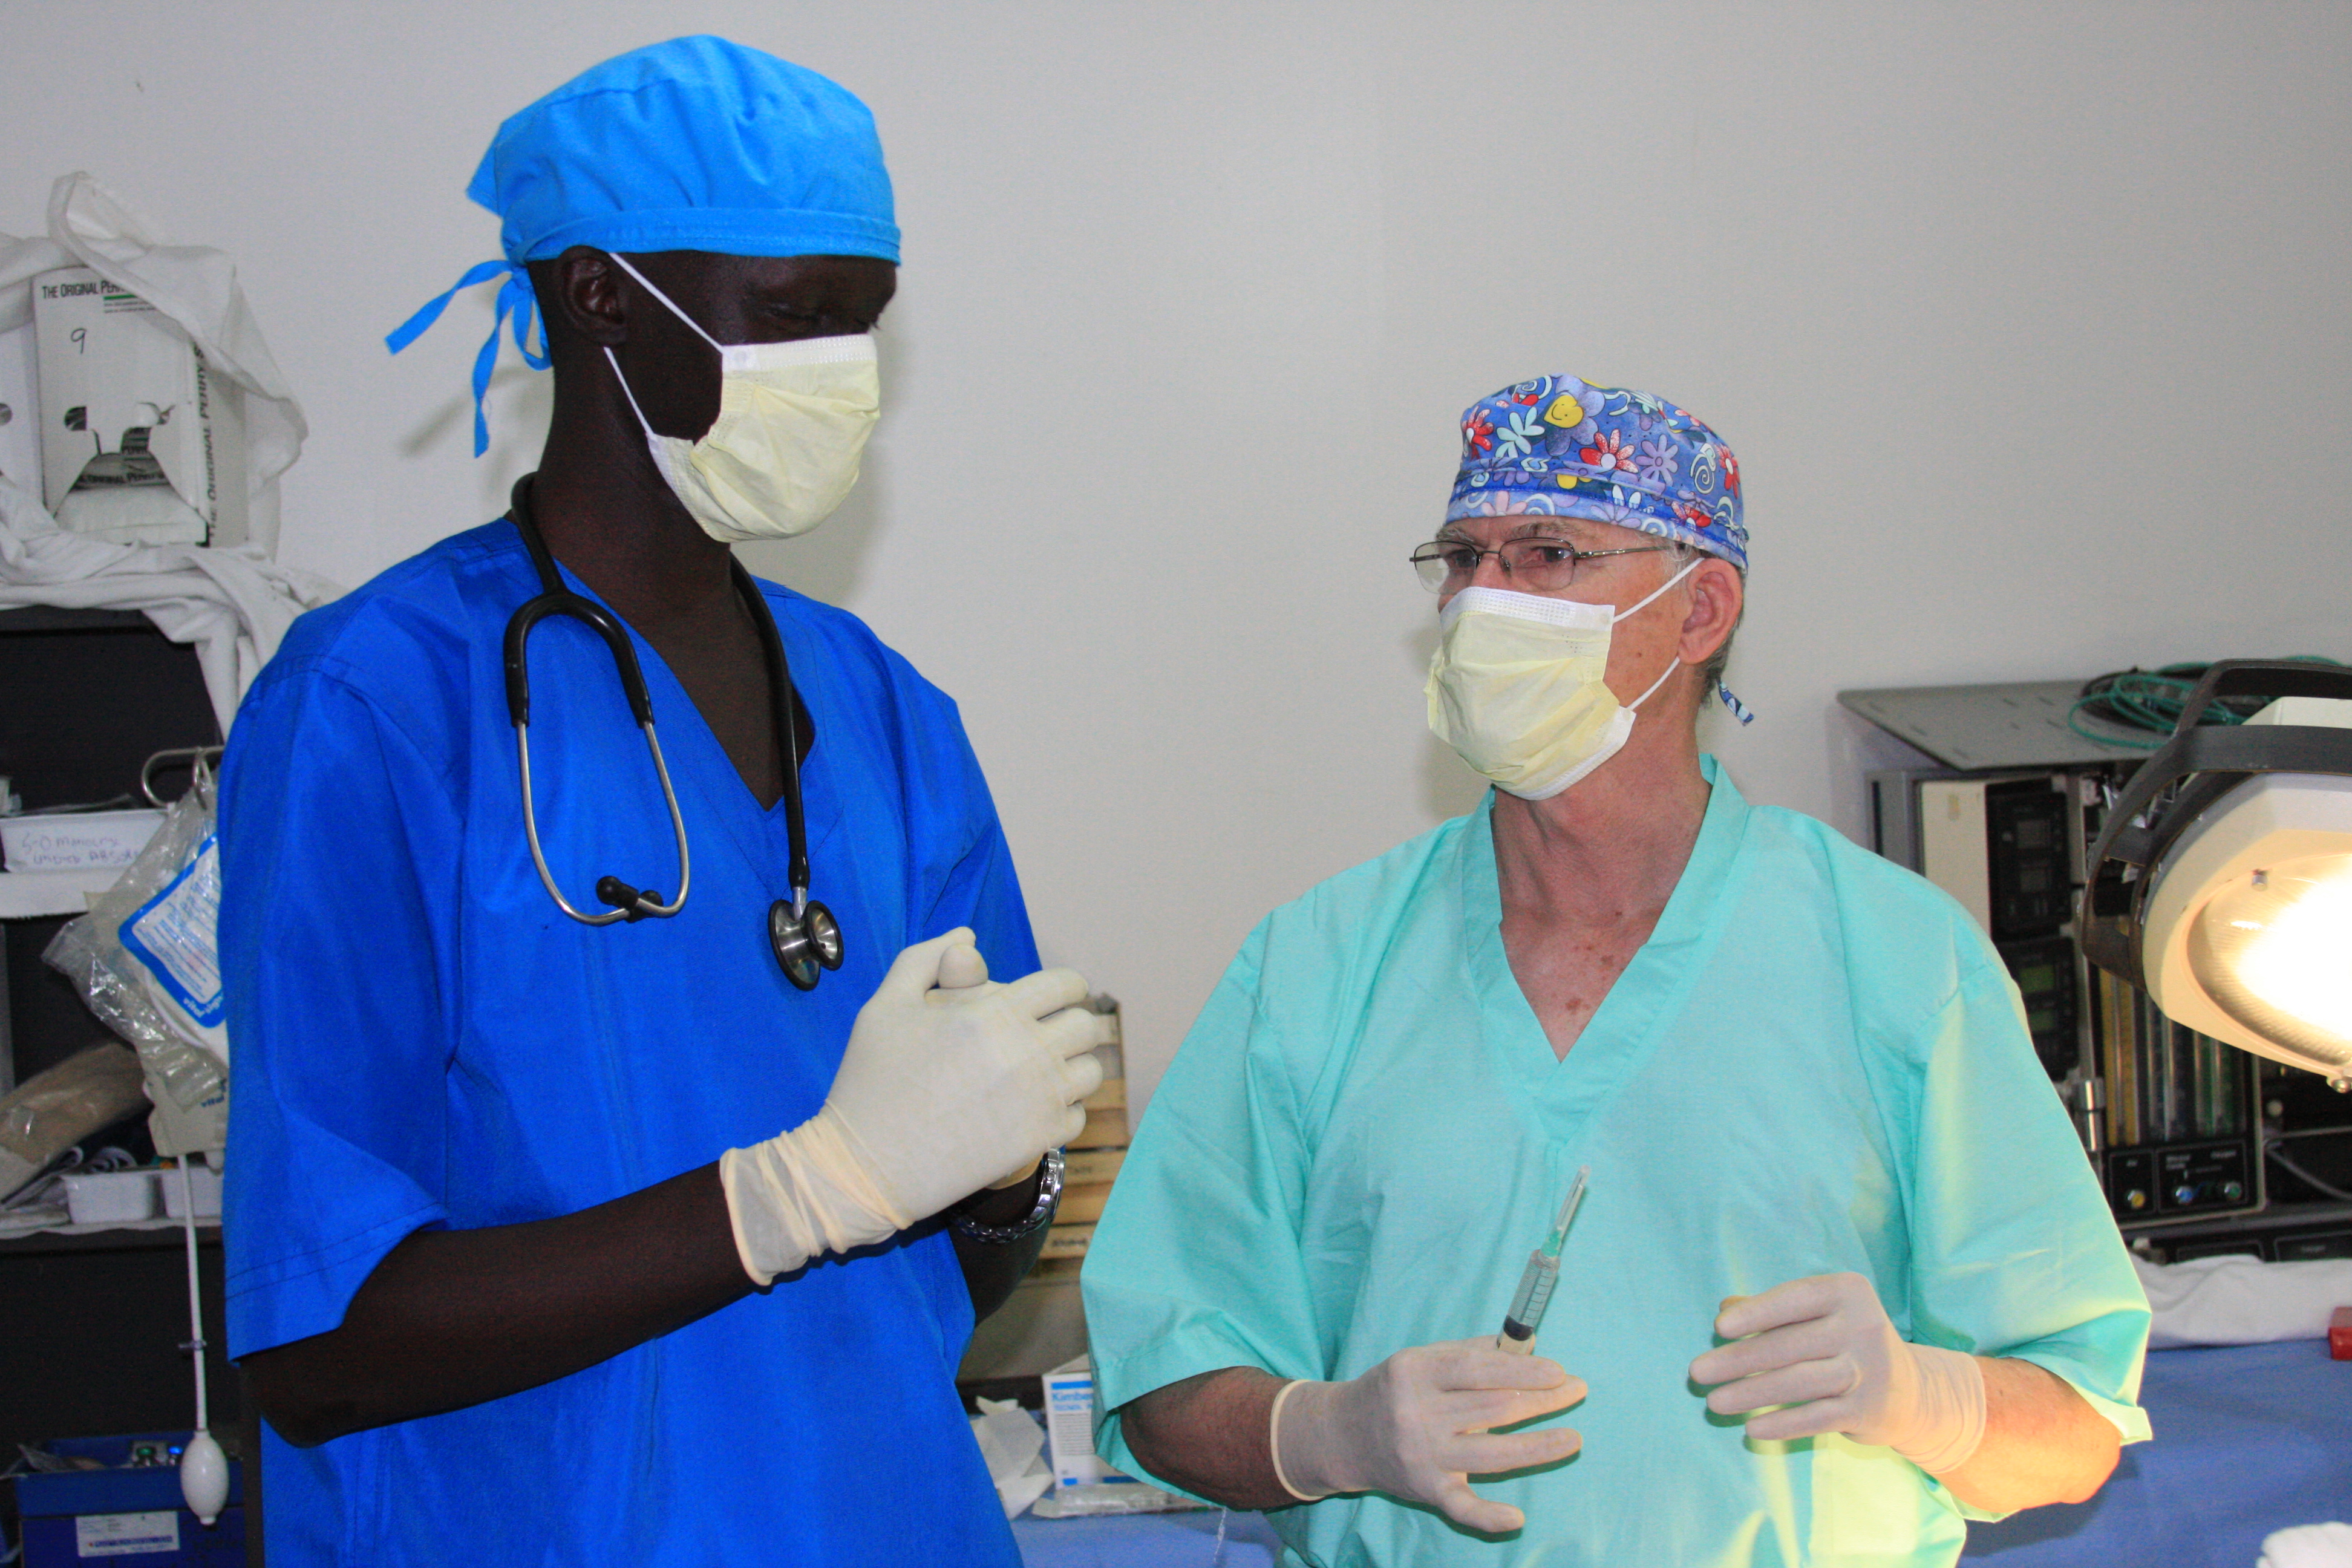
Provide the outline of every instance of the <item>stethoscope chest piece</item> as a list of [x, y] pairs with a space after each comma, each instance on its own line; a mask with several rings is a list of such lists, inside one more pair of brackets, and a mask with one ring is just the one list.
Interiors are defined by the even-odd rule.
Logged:
[[779, 899], [771, 905], [768, 922], [772, 949], [784, 973], [795, 987], [804, 992], [814, 990], [824, 970], [839, 970], [843, 962], [845, 947], [840, 926], [824, 903], [808, 900], [796, 914], [793, 901]]

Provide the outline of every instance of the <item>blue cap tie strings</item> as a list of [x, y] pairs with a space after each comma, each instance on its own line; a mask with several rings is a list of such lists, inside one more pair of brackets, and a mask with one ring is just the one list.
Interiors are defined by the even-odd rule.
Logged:
[[485, 405], [486, 392], [495, 365], [500, 330], [511, 317], [513, 340], [525, 363], [534, 371], [550, 368], [543, 323], [540, 333], [541, 348], [535, 353], [530, 343], [530, 329], [536, 317], [536, 296], [523, 265], [502, 258], [484, 262], [469, 269], [449, 290], [429, 301], [384, 340], [389, 352], [397, 354], [436, 321], [457, 293], [503, 275], [505, 281], [497, 297], [492, 328], [476, 359], [472, 379], [475, 418], [475, 456], [485, 454], [488, 442]]
[[1755, 716], [1727, 685], [1718, 680], [1717, 694], [1724, 705], [1743, 727], [1752, 723]]

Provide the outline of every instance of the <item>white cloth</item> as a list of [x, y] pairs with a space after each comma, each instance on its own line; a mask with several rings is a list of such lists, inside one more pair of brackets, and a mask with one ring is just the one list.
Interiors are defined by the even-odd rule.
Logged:
[[2272, 1263], [2244, 1256], [2204, 1258], [2170, 1265], [2154, 1264], [2135, 1255], [2133, 1262], [2154, 1313], [2148, 1348], [2255, 1343], [2327, 1337], [2329, 1318], [2336, 1309], [2352, 1305], [2352, 1258]]
[[1046, 1439], [1044, 1428], [1015, 1402], [982, 1398], [976, 1399], [982, 1413], [971, 1418], [971, 1425], [1008, 1520], [1018, 1516], [1048, 1489], [1054, 1479], [1044, 1454]]
[[2352, 1568], [2352, 1523], [2326, 1522], [2277, 1531], [2266, 1537], [2257, 1568]]
[[144, 300], [202, 350], [207, 365], [242, 389], [247, 443], [250, 538], [263, 556], [274, 555], [278, 529], [278, 477], [296, 460], [307, 434], [307, 424], [250, 311], [230, 258], [213, 247], [161, 245], [110, 190], [79, 171], [55, 182], [47, 214], [47, 237], [20, 239], [0, 233], [0, 333], [14, 330], [31, 319], [33, 278], [62, 267], [85, 266]]
[[0, 477], [0, 609], [35, 605], [142, 611], [171, 641], [194, 645], [222, 733], [226, 736], [241, 697], [299, 614], [337, 597], [342, 589], [324, 579], [276, 563], [257, 546], [217, 549], [197, 546], [135, 546], [104, 542], [61, 531], [36, 497]]

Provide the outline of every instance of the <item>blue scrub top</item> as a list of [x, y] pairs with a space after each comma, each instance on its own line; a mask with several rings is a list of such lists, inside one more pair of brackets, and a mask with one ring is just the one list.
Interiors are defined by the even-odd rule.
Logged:
[[[504, 625], [540, 587], [515, 529], [503, 520], [445, 542], [298, 623], [242, 706], [223, 773], [221, 944], [235, 1055], [226, 1191], [230, 1352], [238, 1356], [331, 1330], [383, 1255], [417, 1228], [499, 1226], [576, 1212], [669, 1178], [805, 1120], [822, 1105], [856, 1013], [902, 946], [968, 924], [999, 977], [1037, 968], [1034, 945], [1000, 824], [952, 703], [848, 614], [763, 584], [817, 740], [803, 773], [814, 892], [842, 921], [847, 957], [811, 994], [792, 988], [770, 952], [764, 914], [788, 890], [784, 807], [763, 810], [653, 647], [635, 639], [692, 848], [691, 897], [678, 917], [591, 929], [555, 909], [528, 856], [500, 663]], [[951, 1383], [973, 1320], [949, 1236], [936, 1225], [809, 1268], [690, 1325], [556, 1383], [470, 1408], [296, 1449], [266, 1433], [268, 1548], [279, 1563], [615, 1564], [1017, 1563], [1017, 1553]], [[539, 825], [550, 868], [576, 907], [591, 908], [600, 875], [673, 892], [677, 853], [657, 781], [604, 645], [574, 620], [550, 619], [532, 636], [530, 740]]]
[[1328, 1568], [1479, 1564], [1552, 1568], [1928, 1568], [1955, 1562], [1965, 1512], [1944, 1487], [1896, 1454], [1837, 1436], [1753, 1443], [1687, 1379], [1722, 1299], [1821, 1273], [1861, 1272], [1907, 1340], [2035, 1362], [2067, 1381], [2129, 1441], [2149, 1433], [2135, 1402], [2149, 1311], [2094, 1174], [2032, 1047], [2016, 992], [1991, 945], [1948, 896], [1805, 816], [1748, 804], [1710, 758], [1711, 796], [1692, 854], [1657, 924], [1563, 1059], [1557, 1057], [1508, 966], [1488, 805], [1333, 879], [1269, 917], [1246, 942], [1151, 1099], [1087, 1257], [1082, 1280], [1108, 1455], [1133, 1471], [1118, 1407], [1165, 1384], [1236, 1364], [1289, 1378], [1351, 1379], [1405, 1346], [1495, 1333], [1579, 1166], [1591, 1174], [1536, 1349], [1589, 1382], [1584, 1403], [1540, 1423], [1578, 1428], [1585, 1447], [1566, 1464], [1473, 1486], [1527, 1512], [1524, 1530], [1491, 1539], [1381, 1495], [1343, 1496], [1270, 1516], [1303, 1561]]

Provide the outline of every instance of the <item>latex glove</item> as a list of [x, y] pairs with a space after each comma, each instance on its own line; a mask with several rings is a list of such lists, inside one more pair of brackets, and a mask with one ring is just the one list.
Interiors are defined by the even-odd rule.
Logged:
[[1748, 1418], [1746, 1430], [1755, 1439], [1783, 1439], [1836, 1432], [1865, 1444], [1889, 1447], [1931, 1473], [1948, 1473], [1976, 1452], [1984, 1430], [1985, 1395], [1981, 1371], [1973, 1355], [1904, 1342], [1896, 1332], [1868, 1279], [1856, 1273], [1841, 1273], [1796, 1279], [1753, 1297], [1727, 1299], [1714, 1324], [1718, 1335], [1735, 1342], [1698, 1356], [1689, 1370], [1695, 1383], [1715, 1385], [1706, 1403], [1718, 1414], [1738, 1415], [1782, 1406]]
[[1495, 1436], [1490, 1429], [1566, 1408], [1585, 1398], [1587, 1386], [1549, 1359], [1499, 1352], [1491, 1334], [1402, 1350], [1353, 1381], [1290, 1383], [1276, 1398], [1271, 1437], [1276, 1479], [1303, 1502], [1342, 1492], [1375, 1491], [1436, 1508], [1465, 1528], [1489, 1532], [1513, 1531], [1526, 1523], [1522, 1510], [1482, 1498], [1470, 1490], [1466, 1478], [1559, 1462], [1580, 1448], [1580, 1435], [1566, 1427]]
[[979, 956], [948, 957], [973, 946], [973, 933], [962, 928], [901, 952], [857, 1017], [825, 1104], [810, 1121], [757, 1146], [728, 1151], [719, 1164], [739, 1252], [751, 1279], [762, 1285], [825, 1251], [841, 1252], [887, 1239], [1076, 1135], [1085, 1122], [1080, 1101], [1100, 1085], [1102, 1066], [1090, 1053], [1105, 1037], [1104, 1020], [1082, 1007], [1087, 983], [1069, 969], [1045, 970], [1006, 985], [977, 982], [941, 990], [940, 975], [970, 981]]
[[[949, 947], [942, 956], [937, 984], [940, 990], [964, 990], [989, 984], [985, 958], [975, 946]], [[1038, 1159], [1031, 1158], [1003, 1176], [988, 1184], [990, 1190], [1003, 1190], [1029, 1182], [1036, 1173]]]

